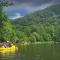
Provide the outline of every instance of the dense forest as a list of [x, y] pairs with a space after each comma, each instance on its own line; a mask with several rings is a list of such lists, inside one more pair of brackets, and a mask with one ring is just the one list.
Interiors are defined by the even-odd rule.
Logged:
[[23, 17], [15, 20], [9, 20], [7, 15], [6, 14], [3, 10], [3, 7], [0, 3], [0, 41], [7, 41], [8, 40], [16, 42], [16, 41], [20, 41], [21, 43], [21, 41], [34, 42], [41, 42], [50, 41], [59, 42], [60, 40], [60, 4], [53, 5], [40, 11], [38, 11], [36, 12]]
[[16, 36], [15, 39], [21, 41], [25, 41], [38, 42], [49, 41], [53, 41], [57, 42], [55, 41], [59, 42], [60, 40], [60, 4], [54, 4], [56, 5], [49, 6], [49, 7], [44, 9], [40, 11], [38, 11], [32, 14], [30, 14], [26, 16], [12, 21], [11, 19], [11, 21], [14, 26], [15, 32], [16, 33], [15, 36]]

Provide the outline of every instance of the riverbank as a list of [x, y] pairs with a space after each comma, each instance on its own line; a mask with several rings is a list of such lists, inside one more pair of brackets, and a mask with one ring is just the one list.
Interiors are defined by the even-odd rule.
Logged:
[[48, 41], [46, 42], [35, 42], [31, 44], [51, 44], [58, 43], [60, 42]]
[[34, 44], [55, 44], [60, 43], [60, 42], [49, 41], [43, 42], [28, 42], [24, 41], [17, 44], [23, 45], [27, 45]]

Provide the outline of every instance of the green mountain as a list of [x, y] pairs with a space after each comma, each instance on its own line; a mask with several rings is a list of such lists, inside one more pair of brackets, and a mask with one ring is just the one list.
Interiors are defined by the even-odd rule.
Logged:
[[12, 25], [13, 23], [15, 30], [16, 28], [16, 34], [19, 39], [20, 40], [33, 41], [31, 42], [38, 41], [60, 41], [60, 4], [54, 4], [56, 5], [48, 6], [50, 7], [43, 9], [45, 10], [38, 11], [29, 15], [26, 16], [22, 18], [17, 19], [13, 21], [12, 20]]

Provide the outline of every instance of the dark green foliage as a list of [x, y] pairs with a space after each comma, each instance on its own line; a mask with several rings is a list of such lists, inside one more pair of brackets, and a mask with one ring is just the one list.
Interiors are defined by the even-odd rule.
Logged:
[[12, 40], [11, 39], [11, 38], [13, 30], [12, 26], [7, 16], [3, 11], [3, 8], [0, 4], [0, 41]]
[[3, 7], [7, 6], [12, 5], [12, 4], [11, 0], [10, 1], [8, 0], [1, 0], [0, 3], [0, 42], [7, 41], [8, 40], [12, 40], [14, 32], [13, 33], [13, 29], [12, 25], [9, 20], [6, 14], [5, 13], [4, 11], [3, 13]]
[[[57, 5], [53, 5], [41, 11], [37, 11], [37, 12], [24, 17], [13, 21], [11, 22], [14, 24], [14, 28], [18, 31], [20, 31], [16, 33], [18, 34], [17, 36], [20, 40], [21, 38], [21, 36], [23, 36], [22, 39], [24, 40], [33, 41], [31, 42], [38, 41], [60, 41], [60, 4], [55, 4]], [[23, 35], [21, 35], [22, 33]], [[19, 33], [19, 32], [20, 32], [21, 33]], [[25, 34], [23, 34], [23, 33], [24, 33]]]

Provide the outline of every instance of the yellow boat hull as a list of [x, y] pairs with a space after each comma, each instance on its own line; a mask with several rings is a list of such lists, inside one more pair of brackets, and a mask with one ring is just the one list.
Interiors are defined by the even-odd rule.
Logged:
[[15, 52], [16, 50], [16, 46], [14, 45], [10, 47], [5, 47], [7, 48], [3, 47], [4, 48], [0, 47], [0, 53], [12, 52]]

